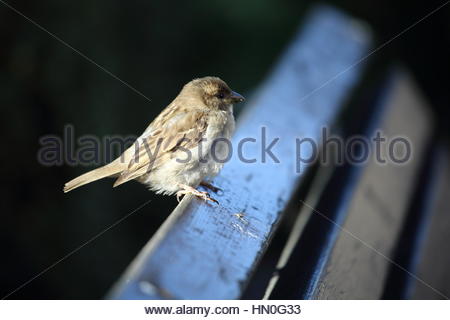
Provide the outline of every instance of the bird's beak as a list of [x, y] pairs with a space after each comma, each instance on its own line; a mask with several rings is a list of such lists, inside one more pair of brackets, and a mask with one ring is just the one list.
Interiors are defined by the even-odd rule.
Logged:
[[243, 96], [236, 92], [232, 91], [231, 98], [232, 101], [238, 103], [238, 102], [242, 102], [246, 99]]

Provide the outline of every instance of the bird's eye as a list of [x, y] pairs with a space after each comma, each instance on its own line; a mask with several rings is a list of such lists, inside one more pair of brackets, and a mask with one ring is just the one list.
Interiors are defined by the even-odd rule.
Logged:
[[216, 94], [216, 97], [220, 99], [223, 99], [225, 97], [224, 93], [220, 92], [221, 93]]

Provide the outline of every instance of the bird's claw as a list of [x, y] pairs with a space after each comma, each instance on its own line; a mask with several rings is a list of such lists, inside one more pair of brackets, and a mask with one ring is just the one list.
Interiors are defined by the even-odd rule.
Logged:
[[208, 189], [215, 193], [222, 192], [222, 189], [215, 186], [208, 182], [203, 181], [203, 182], [200, 183], [201, 187], [202, 185], [203, 187]]
[[205, 201], [209, 201], [213, 202], [217, 204], [219, 204], [219, 202], [213, 198], [210, 197], [209, 193], [205, 192], [199, 192], [203, 195], [198, 195], [196, 196]]
[[179, 202], [181, 201], [180, 198], [182, 195], [188, 194], [192, 194], [196, 196], [196, 197], [205, 201], [209, 201], [219, 204], [219, 202], [213, 198], [211, 198], [209, 193], [207, 192], [199, 191], [194, 188], [188, 188], [181, 190], [176, 193], [177, 201]]

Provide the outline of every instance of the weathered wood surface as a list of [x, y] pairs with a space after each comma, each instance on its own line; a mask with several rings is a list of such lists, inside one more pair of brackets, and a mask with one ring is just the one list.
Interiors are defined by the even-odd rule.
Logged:
[[[318, 271], [317, 279], [312, 282], [306, 297], [316, 299], [377, 299], [381, 297], [391, 262], [393, 252], [410, 204], [420, 170], [433, 130], [433, 121], [427, 105], [409, 76], [404, 71], [398, 71], [382, 103], [379, 119], [374, 128], [381, 129], [384, 134], [391, 139], [398, 136], [407, 137], [411, 144], [413, 156], [406, 164], [400, 165], [392, 163], [380, 164], [375, 161], [375, 155], [357, 176], [350, 199], [342, 203], [342, 208], [336, 208], [343, 212], [336, 221], [342, 228], [335, 227], [336, 234], [328, 245], [329, 250], [323, 257], [322, 267]], [[387, 159], [387, 148], [382, 148], [382, 158]], [[331, 223], [324, 219], [323, 223]]]
[[[161, 298], [184, 299], [228, 299], [239, 298], [245, 285], [272, 236], [282, 213], [296, 186], [301, 180], [303, 173], [296, 173], [295, 137], [308, 137], [318, 141], [320, 134], [320, 128], [333, 122], [358, 79], [362, 70], [362, 64], [346, 70], [351, 65], [367, 54], [371, 37], [367, 30], [355, 20], [329, 7], [320, 7], [312, 12], [301, 30], [268, 78], [249, 102], [244, 113], [240, 118], [233, 140], [234, 148], [243, 138], [255, 138], [257, 143], [247, 143], [244, 153], [245, 158], [257, 158], [257, 163], [244, 163], [237, 158], [236, 152], [213, 183], [224, 191], [215, 197], [221, 205], [206, 204], [196, 199], [184, 199], [140, 253], [111, 292], [110, 297], [118, 299], [156, 299]], [[281, 163], [274, 163], [269, 157], [266, 163], [261, 163], [261, 127], [267, 128], [267, 145], [275, 138], [281, 138], [272, 150]], [[317, 87], [321, 90], [310, 95]], [[331, 79], [335, 80], [322, 88]]]

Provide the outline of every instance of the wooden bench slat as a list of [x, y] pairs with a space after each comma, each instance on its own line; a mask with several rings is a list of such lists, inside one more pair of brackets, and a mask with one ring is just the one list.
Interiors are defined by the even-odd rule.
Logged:
[[[321, 127], [332, 124], [358, 80], [363, 67], [362, 63], [349, 69], [317, 92], [308, 95], [367, 54], [371, 40], [370, 33], [356, 21], [342, 13], [328, 7], [318, 7], [310, 15], [301, 31], [295, 38], [271, 74], [247, 105], [244, 114], [240, 117], [237, 130], [233, 138], [234, 148], [242, 138], [255, 138], [257, 143], [247, 143], [244, 152], [246, 158], [258, 158], [256, 163], [246, 164], [238, 159], [235, 151], [231, 159], [213, 182], [224, 191], [215, 197], [221, 205], [210, 205], [196, 199], [184, 199], [139, 254], [112, 291], [110, 297], [118, 299], [230, 299], [239, 298], [247, 281], [255, 268], [274, 232], [281, 215], [295, 188], [301, 181], [304, 172], [296, 173], [295, 137], [308, 137], [318, 141]], [[277, 137], [281, 138], [272, 150], [281, 162], [276, 164], [269, 158], [266, 163], [261, 163], [261, 127], [267, 127], [267, 143]], [[243, 213], [243, 218], [238, 218], [237, 213]]]
[[386, 160], [385, 165], [376, 161], [377, 154], [374, 142], [371, 146], [370, 157], [364, 165], [349, 165], [336, 168], [330, 181], [324, 189], [318, 201], [312, 200], [317, 198], [317, 194], [313, 194], [305, 200], [306, 205], [302, 208], [302, 214], [309, 213], [312, 217], [306, 230], [290, 250], [281, 271], [266, 296], [276, 299], [380, 299], [383, 293], [399, 236], [404, 224], [418, 179], [433, 131], [433, 120], [426, 102], [418, 91], [409, 74], [402, 69], [398, 69], [382, 84], [385, 89], [382, 96], [377, 99], [375, 109], [371, 117], [364, 135], [372, 141], [376, 130], [380, 130], [386, 137], [386, 142], [380, 149], [381, 158], [388, 159], [389, 141], [396, 137], [407, 137], [412, 153], [409, 161], [401, 165]]
[[[428, 185], [429, 189], [425, 195], [423, 208], [424, 212], [423, 217], [419, 222], [420, 224], [417, 236], [416, 252], [411, 261], [410, 268], [417, 276], [421, 281], [408, 276], [405, 296], [408, 299], [444, 299], [450, 297], [450, 278], [447, 271], [450, 270], [450, 256], [448, 253], [450, 250], [450, 221], [449, 217], [450, 207], [449, 203], [450, 195], [450, 157], [448, 151], [444, 145], [439, 144], [437, 147], [428, 169], [430, 175]], [[431, 285], [435, 290], [430, 289]]]
[[[329, 255], [322, 274], [310, 296], [315, 299], [379, 299], [382, 295], [384, 286], [391, 263], [388, 259], [392, 259], [397, 239], [403, 225], [412, 196], [415, 184], [418, 180], [421, 165], [425, 158], [426, 148], [432, 136], [433, 130], [433, 121], [428, 105], [418, 91], [409, 74], [402, 70], [395, 72], [395, 77], [380, 107], [383, 111], [373, 129], [379, 129], [391, 139], [397, 136], [408, 138], [413, 154], [410, 160], [404, 166], [388, 162], [383, 165], [376, 162], [374, 155], [364, 167], [359, 176], [347, 208], [346, 217], [342, 224], [345, 231], [340, 230]], [[381, 148], [382, 158], [387, 158], [389, 148]]]

